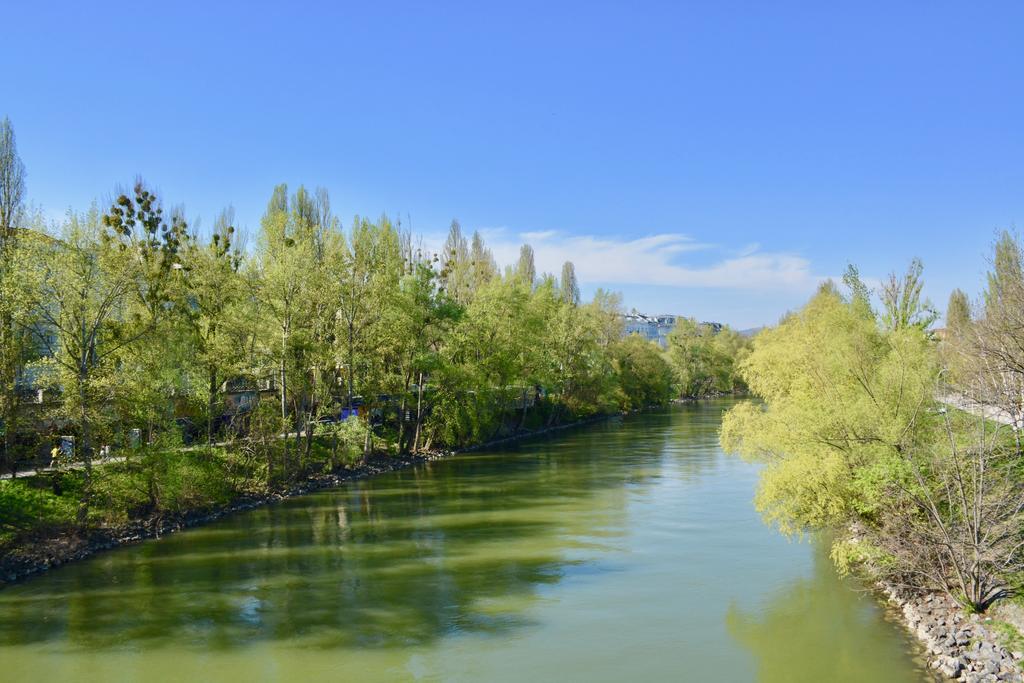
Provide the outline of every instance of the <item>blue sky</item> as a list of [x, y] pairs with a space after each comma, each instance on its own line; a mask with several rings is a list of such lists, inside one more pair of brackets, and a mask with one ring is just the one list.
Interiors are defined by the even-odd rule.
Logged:
[[501, 260], [509, 260], [524, 239], [534, 244], [540, 269], [557, 270], [565, 257], [575, 260], [586, 292], [602, 285], [623, 292], [627, 306], [651, 312], [677, 312], [747, 327], [771, 322], [803, 301], [822, 277], [837, 275], [852, 261], [874, 279], [922, 257], [930, 295], [941, 307], [955, 285], [977, 295], [995, 230], [1024, 224], [1024, 3], [904, 2], [717, 2], [693, 3], [213, 3], [14, 3], [6, 7], [0, 113], [11, 117], [27, 167], [29, 199], [53, 215], [104, 197], [139, 174], [207, 227], [222, 206], [233, 204], [240, 224], [253, 232], [274, 184], [325, 186], [340, 216], [398, 214], [431, 243], [456, 216], [467, 230], [482, 229]]

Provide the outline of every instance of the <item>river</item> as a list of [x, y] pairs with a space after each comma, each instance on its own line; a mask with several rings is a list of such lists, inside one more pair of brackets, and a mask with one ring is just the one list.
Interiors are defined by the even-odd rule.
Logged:
[[906, 633], [854, 581], [838, 579], [822, 545], [788, 540], [763, 524], [751, 505], [758, 467], [721, 453], [716, 435], [727, 401], [715, 401], [615, 419], [508, 447], [460, 456], [245, 512], [196, 529], [106, 553], [0, 591], [0, 681], [33, 681], [408, 681], [714, 681], [811, 682], [928, 681]]

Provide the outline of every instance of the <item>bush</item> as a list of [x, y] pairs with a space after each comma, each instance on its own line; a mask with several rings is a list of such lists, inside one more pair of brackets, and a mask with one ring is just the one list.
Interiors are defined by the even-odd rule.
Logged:
[[98, 468], [94, 473], [93, 500], [95, 513], [107, 522], [122, 522], [132, 517], [161, 512], [181, 513], [228, 502], [234, 496], [234, 488], [228, 475], [228, 461], [213, 450], [172, 450], [142, 449], [125, 463]]

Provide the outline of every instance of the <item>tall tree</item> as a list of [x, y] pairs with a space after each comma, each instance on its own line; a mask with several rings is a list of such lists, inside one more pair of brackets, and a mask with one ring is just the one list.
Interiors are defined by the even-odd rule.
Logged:
[[[323, 273], [324, 230], [318, 221], [323, 212], [318, 208], [315, 198], [301, 186], [289, 200], [286, 184], [275, 188], [262, 220], [257, 260], [261, 284], [259, 298], [268, 323], [263, 338], [262, 348], [275, 370], [282, 430], [287, 434], [294, 431], [298, 440], [308, 405], [308, 386], [313, 358], [316, 354], [315, 337], [322, 328], [325, 317], [319, 306], [320, 294], [324, 293], [322, 277]], [[285, 477], [290, 475], [289, 444], [285, 438], [282, 462]]]
[[954, 376], [954, 390], [969, 400], [999, 412], [1013, 424], [1019, 451], [1024, 454], [1024, 314], [1024, 276], [1021, 271], [1022, 249], [1019, 238], [1004, 231], [993, 247], [991, 266], [977, 319], [952, 338], [951, 349], [957, 351]]
[[532, 287], [536, 279], [536, 272], [534, 254], [533, 248], [528, 243], [521, 246], [519, 258], [515, 270], [516, 276]]
[[13, 443], [18, 426], [21, 398], [17, 384], [19, 376], [23, 373], [26, 356], [26, 336], [23, 332], [28, 312], [25, 306], [25, 262], [17, 240], [17, 222], [22, 214], [25, 187], [24, 166], [18, 154], [14, 132], [9, 119], [5, 117], [0, 124], [0, 467], [6, 465], [14, 467]]
[[994, 245], [991, 261], [992, 266], [987, 275], [987, 286], [984, 297], [987, 307], [998, 308], [1002, 302], [1012, 300], [1019, 297], [1019, 293], [1024, 289], [1024, 274], [1022, 250], [1019, 239], [1009, 231], [1003, 231]]
[[0, 247], [12, 233], [23, 210], [25, 187], [25, 168], [17, 150], [15, 134], [9, 118], [5, 117], [0, 124]]
[[966, 294], [961, 289], [955, 289], [951, 292], [946, 312], [946, 324], [947, 330], [951, 333], [959, 333], [966, 330], [971, 321], [970, 303]]
[[213, 445], [216, 421], [220, 413], [219, 405], [220, 387], [232, 375], [243, 371], [249, 359], [247, 327], [243, 323], [242, 309], [246, 302], [244, 281], [241, 276], [242, 255], [236, 243], [233, 209], [229, 208], [221, 212], [215, 222], [209, 242], [204, 245], [197, 239], [190, 240], [182, 258], [185, 270], [185, 300], [183, 308], [189, 324], [190, 334], [191, 363], [199, 376], [195, 386], [203, 390], [207, 443]]
[[458, 221], [453, 219], [451, 223], [448, 236], [443, 247], [441, 279], [446, 290], [454, 299], [462, 303], [466, 303], [472, 295], [472, 263], [469, 248]]
[[158, 198], [138, 182], [131, 196], [122, 193], [103, 217], [95, 207], [83, 216], [71, 214], [63, 226], [60, 242], [40, 244], [36, 257], [45, 271], [33, 305], [44, 323], [34, 328], [40, 344], [46, 348], [52, 378], [61, 389], [56, 409], [59, 416], [73, 426], [77, 437], [76, 456], [83, 463], [85, 478], [78, 515], [79, 523], [86, 523], [92, 492], [92, 463], [96, 447], [113, 438], [112, 408], [129, 377], [121, 375], [126, 353], [157, 329], [167, 308], [170, 278], [179, 263], [178, 255], [186, 226], [176, 221], [166, 224]]
[[850, 297], [855, 309], [860, 311], [867, 316], [873, 316], [874, 312], [871, 303], [871, 291], [861, 278], [859, 270], [854, 264], [848, 264], [847, 268], [842, 278], [844, 284], [850, 292]]
[[580, 291], [575, 271], [574, 264], [570, 261], [566, 261], [563, 265], [562, 270], [560, 288], [561, 295], [564, 301], [572, 305], [579, 305], [580, 301]]
[[497, 275], [498, 269], [492, 253], [485, 245], [482, 237], [478, 231], [474, 231], [471, 242], [470, 252], [471, 266], [471, 288], [474, 293], [485, 285]]
[[922, 276], [923, 266], [920, 260], [915, 258], [910, 263], [907, 270], [902, 276], [892, 273], [883, 284], [881, 292], [884, 309], [883, 321], [889, 329], [895, 330], [913, 327], [926, 331], [938, 317], [931, 304], [927, 299], [922, 300], [923, 281]]
[[461, 314], [462, 308], [439, 284], [440, 276], [435, 270], [433, 261], [418, 250], [406, 258], [404, 272], [397, 289], [391, 294], [392, 304], [386, 307], [378, 345], [379, 351], [388, 358], [388, 393], [398, 397], [398, 426], [397, 445], [400, 452], [417, 451], [421, 442], [423, 421], [425, 416], [425, 385], [440, 368], [442, 344]]
[[394, 291], [401, 271], [398, 233], [385, 217], [378, 223], [356, 216], [348, 233], [348, 240], [339, 254], [339, 260], [330, 270], [337, 284], [339, 293], [336, 316], [338, 330], [335, 337], [336, 355], [344, 371], [348, 408], [353, 407], [359, 381], [367, 377], [372, 363], [373, 339], [385, 309], [384, 305], [389, 293]]

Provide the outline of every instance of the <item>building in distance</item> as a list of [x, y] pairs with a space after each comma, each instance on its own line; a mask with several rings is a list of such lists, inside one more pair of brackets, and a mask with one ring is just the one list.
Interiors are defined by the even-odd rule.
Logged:
[[[686, 317], [674, 314], [646, 315], [633, 310], [629, 313], [623, 315], [624, 327], [624, 336], [636, 334], [648, 340], [657, 342], [663, 348], [667, 348], [667, 336], [675, 326], [678, 319]], [[716, 322], [704, 322], [700, 324], [710, 327], [716, 335], [721, 330], [723, 324]]]

